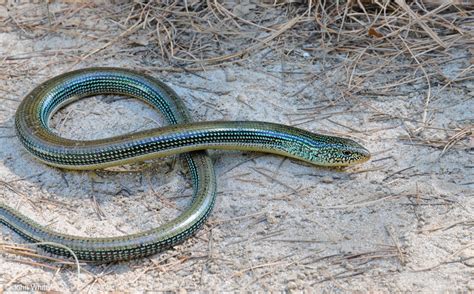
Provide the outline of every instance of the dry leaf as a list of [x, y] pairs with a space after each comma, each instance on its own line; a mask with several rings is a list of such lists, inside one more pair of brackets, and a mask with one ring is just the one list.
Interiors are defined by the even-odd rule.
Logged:
[[372, 27], [370, 27], [368, 31], [368, 35], [374, 37], [378, 38], [382, 38], [383, 36], [382, 34]]

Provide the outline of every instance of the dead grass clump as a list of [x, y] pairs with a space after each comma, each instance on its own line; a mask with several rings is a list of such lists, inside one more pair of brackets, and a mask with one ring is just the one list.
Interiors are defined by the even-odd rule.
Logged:
[[130, 27], [137, 23], [149, 29], [147, 35], [148, 42], [156, 45], [162, 58], [180, 66], [188, 66], [196, 64], [208, 64], [234, 61], [268, 48], [287, 55], [292, 55], [318, 50], [351, 53], [357, 55], [361, 52], [389, 57], [400, 53], [421, 62], [425, 56], [431, 56], [452, 47], [466, 45], [472, 33], [469, 28], [469, 19], [470, 11], [466, 10], [467, 6], [446, 2], [436, 5], [425, 2], [412, 2], [408, 4], [403, 0], [394, 1], [348, 1], [344, 3], [337, 1], [229, 1], [222, 3], [218, 1], [162, 1], [158, 3], [144, 2], [135, 4], [128, 12], [123, 25]]

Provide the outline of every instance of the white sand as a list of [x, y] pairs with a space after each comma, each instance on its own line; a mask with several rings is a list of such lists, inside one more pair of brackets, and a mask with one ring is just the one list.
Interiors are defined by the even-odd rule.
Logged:
[[[281, 60], [265, 65], [260, 64], [260, 55], [253, 56], [242, 64], [199, 73], [204, 79], [192, 74], [159, 72], [147, 67], [138, 55], [115, 56], [110, 53], [123, 47], [118, 43], [96, 56], [93, 62], [83, 62], [75, 68], [100, 65], [145, 69], [165, 81], [182, 96], [196, 120], [258, 120], [300, 125], [303, 129], [354, 138], [372, 151], [374, 157], [368, 163], [342, 171], [314, 167], [272, 155], [235, 152], [212, 152], [218, 179], [218, 199], [209, 222], [197, 235], [174, 249], [144, 259], [106, 265], [85, 265], [79, 279], [73, 267], [64, 267], [42, 260], [0, 253], [0, 292], [30, 289], [66, 291], [172, 290], [182, 292], [197, 290], [256, 290], [315, 289], [331, 291], [400, 291], [419, 292], [474, 291], [473, 176], [472, 137], [464, 138], [443, 154], [441, 148], [430, 147], [426, 141], [442, 146], [450, 137], [472, 124], [473, 102], [473, 83], [468, 81], [451, 85], [438, 94], [443, 84], [432, 84], [432, 100], [429, 104], [426, 127], [421, 127], [427, 88], [424, 79], [384, 92], [376, 90], [353, 97], [341, 97], [341, 85], [347, 85], [349, 73], [334, 59], [315, 61], [313, 65]], [[182, 161], [170, 158], [123, 168], [118, 171], [72, 172], [55, 169], [38, 162], [28, 155], [14, 135], [13, 122], [15, 111], [22, 98], [37, 84], [59, 73], [67, 71], [73, 63], [67, 55], [54, 53], [60, 48], [95, 48], [104, 43], [76, 39], [73, 34], [40, 32], [34, 37], [13, 26], [0, 32], [0, 199], [39, 222], [62, 232], [84, 236], [116, 236], [151, 228], [172, 218], [188, 203], [191, 190], [190, 178]], [[86, 99], [68, 107], [55, 116], [53, 125], [61, 135], [83, 139], [104, 137], [159, 126], [162, 118], [145, 105], [128, 99], [115, 101], [109, 97]], [[440, 70], [452, 78], [469, 64], [467, 58], [446, 64]], [[365, 91], [397, 81], [380, 73], [364, 86]], [[1, 242], [24, 243], [16, 234], [2, 226], [0, 232]], [[24, 263], [34, 261], [58, 268], [54, 270]], [[282, 70], [304, 72], [308, 74], [282, 74]], [[457, 50], [453, 55], [464, 56], [469, 52]], [[15, 189], [10, 191], [2, 181]], [[412, 135], [413, 141], [402, 139]]]

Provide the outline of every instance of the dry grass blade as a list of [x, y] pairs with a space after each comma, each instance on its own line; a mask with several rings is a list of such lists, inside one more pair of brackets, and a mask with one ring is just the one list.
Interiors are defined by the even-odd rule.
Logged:
[[[16, 207], [32, 204], [28, 216], [42, 223], [53, 220], [60, 231], [74, 233], [80, 230], [91, 237], [116, 236], [117, 231], [144, 231], [163, 221], [162, 214], [182, 211], [192, 200], [189, 172], [183, 172], [173, 164], [155, 162], [160, 168], [130, 172], [128, 168], [89, 189], [86, 173], [67, 173], [34, 163], [14, 137], [15, 111], [29, 88], [72, 67], [113, 66], [132, 68], [162, 79], [181, 95], [196, 120], [264, 120], [290, 124], [314, 131], [352, 137], [372, 151], [372, 160], [358, 167], [341, 170], [315, 168], [269, 157], [222, 151], [212, 152], [220, 187], [215, 208], [202, 233], [166, 252], [133, 261], [103, 265], [87, 263], [79, 280], [74, 277], [74, 261], [45, 255], [42, 250], [15, 244], [0, 244], [4, 292], [34, 280], [45, 281], [61, 291], [94, 292], [159, 290], [173, 292], [204, 291], [215, 285], [215, 291], [265, 291], [302, 292], [318, 288], [340, 291], [384, 289], [390, 284], [415, 291], [452, 291], [454, 284], [474, 288], [469, 271], [473, 264], [471, 232], [473, 227], [469, 194], [472, 186], [472, 114], [473, 42], [472, 1], [396, 0], [316, 1], [312, 0], [142, 1], [93, 2], [17, 1], [0, 6], [0, 180], [0, 198]], [[106, 130], [82, 119], [90, 115], [131, 123], [123, 114], [128, 105], [119, 104], [118, 115], [96, 106], [58, 114], [57, 132], [76, 136], [66, 121], [76, 120], [84, 132], [107, 136]], [[422, 279], [413, 284], [413, 264], [424, 265]], [[93, 206], [79, 209], [91, 195]], [[9, 240], [10, 229], [3, 238]]]
[[[61, 244], [54, 243], [50, 242], [40, 242], [36, 243], [25, 245], [31, 247], [31, 246], [52, 245], [57, 246], [69, 251], [74, 259], [74, 262], [64, 259], [52, 257], [38, 253], [29, 249], [24, 246], [16, 244], [12, 245], [6, 244], [0, 244], [0, 251], [20, 256], [35, 258], [39, 258], [59, 263], [63, 265], [75, 265], [77, 269], [77, 276], [79, 279], [80, 273], [80, 268], [82, 263], [80, 263], [75, 253], [69, 248]], [[46, 267], [55, 270], [58, 268], [52, 267], [31, 261], [29, 264], [34, 265]]]
[[434, 41], [444, 48], [447, 48], [447, 46], [431, 28], [422, 20], [420, 18], [407, 4], [404, 0], [395, 0], [395, 1], [403, 10], [407, 12], [414, 21], [419, 24]]
[[[456, 260], [453, 261], [453, 258], [457, 257], [459, 255], [464, 251], [472, 247], [474, 247], [474, 243], [472, 243], [462, 247], [452, 254], [444, 258], [443, 261], [441, 261], [432, 266], [427, 267], [418, 269], [415, 269], [416, 272], [429, 271], [441, 266], [452, 262], [456, 262]], [[474, 258], [474, 256], [472, 256], [468, 259]]]
[[471, 127], [466, 127], [457, 133], [449, 139], [447, 144], [444, 147], [440, 155], [440, 157], [444, 155], [448, 150], [458, 142], [464, 139], [465, 138], [473, 135], [473, 128]]

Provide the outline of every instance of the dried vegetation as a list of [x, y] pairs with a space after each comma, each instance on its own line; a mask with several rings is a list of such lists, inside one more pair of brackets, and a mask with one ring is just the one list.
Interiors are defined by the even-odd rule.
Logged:
[[[305, 106], [284, 114], [290, 124], [302, 126], [325, 119], [346, 132], [365, 135], [402, 126], [406, 133], [396, 137], [399, 141], [440, 151], [440, 158], [454, 149], [469, 153], [473, 146], [472, 120], [433, 124], [433, 116], [461, 104], [472, 109], [473, 50], [474, 46], [472, 5], [467, 1], [408, 1], [402, 0], [314, 1], [292, 0], [284, 1], [210, 1], [187, 0], [182, 1], [117, 1], [108, 3], [83, 1], [72, 4], [25, 4], [20, 7], [10, 4], [0, 7], [0, 34], [16, 33], [17, 40], [4, 40], [0, 45], [0, 114], [12, 114], [20, 100], [14, 84], [24, 80], [38, 81], [52, 74], [51, 68], [60, 66], [64, 69], [93, 65], [108, 60], [130, 60], [126, 65], [148, 72], [160, 71], [205, 76], [207, 71], [232, 66], [241, 66], [246, 68], [265, 67], [284, 62], [287, 66], [278, 72], [298, 81], [298, 86], [287, 96], [306, 101]], [[311, 281], [302, 286], [296, 282], [283, 282], [290, 290], [321, 285], [347, 290], [352, 277], [376, 275], [365, 265], [376, 260], [396, 259], [399, 265], [405, 266], [407, 252], [391, 228], [385, 227], [393, 245], [385, 245], [377, 250], [357, 253], [342, 252], [326, 255], [291, 256], [242, 267], [232, 275], [235, 280], [252, 272], [250, 278], [236, 284], [226, 283], [228, 289], [254, 289], [271, 288], [272, 276], [277, 272], [288, 271], [299, 272], [318, 271], [318, 276], [295, 279]], [[9, 242], [0, 244], [3, 258], [46, 270], [58, 273], [64, 268], [72, 269], [75, 263], [42, 255], [31, 248]], [[211, 253], [200, 256], [189, 256], [170, 253], [134, 270], [138, 272], [131, 285], [150, 272], [179, 271], [183, 264], [194, 264], [213, 258]], [[418, 205], [454, 205], [450, 199], [420, 196], [417, 189], [413, 194], [388, 195], [371, 201], [324, 207], [328, 209], [352, 209], [400, 198], [408, 198], [407, 209], [413, 210], [419, 222]], [[353, 110], [355, 105], [368, 111], [367, 122], [380, 124], [377, 128], [363, 130], [331, 118], [339, 113]], [[409, 97], [410, 111], [386, 111], [370, 101], [375, 97]], [[459, 262], [472, 267], [472, 256], [465, 254], [457, 259], [464, 250], [472, 250], [472, 243], [467, 243], [433, 266], [416, 269], [421, 272], [432, 270], [448, 263]], [[307, 93], [316, 81], [335, 81], [336, 98], [310, 100]], [[397, 180], [423, 175], [414, 164], [403, 168], [386, 171], [380, 182], [391, 183]], [[103, 277], [110, 273], [108, 266], [99, 273], [85, 270], [88, 277], [77, 283], [75, 290], [91, 290], [97, 284], [104, 284]], [[455, 227], [462, 227], [472, 232], [473, 218], [434, 226], [420, 227], [419, 233], [445, 232]], [[353, 171], [353, 176], [378, 171], [385, 168], [378, 163], [394, 158], [387, 149], [375, 152], [373, 167]], [[26, 50], [21, 45], [24, 40], [34, 40], [39, 43], [59, 37], [65, 39], [63, 48], [43, 46]], [[0, 190], [8, 190], [28, 202], [28, 196], [15, 187], [17, 181], [0, 181]], [[441, 103], [447, 90], [465, 92], [465, 98]], [[28, 269], [8, 280], [0, 281], [6, 290], [30, 273]], [[13, 138], [11, 125], [0, 125], [0, 139]], [[220, 222], [212, 221], [206, 230], [207, 234], [222, 223], [242, 220], [245, 216]], [[290, 193], [272, 199], [280, 200], [303, 190], [286, 186]], [[247, 215], [257, 223], [269, 220], [258, 213]], [[271, 171], [254, 168], [254, 174], [272, 178]], [[242, 174], [235, 176], [236, 181], [255, 181]], [[414, 99], [407, 87], [421, 93], [420, 99]], [[273, 238], [272, 242], [304, 242], [290, 239], [281, 240]], [[315, 73], [312, 66], [316, 63], [322, 64], [321, 69]], [[462, 184], [469, 188], [474, 183], [466, 178]], [[254, 242], [278, 236], [278, 231]], [[455, 71], [446, 70], [450, 64], [459, 65]], [[206, 289], [198, 280], [194, 289]], [[463, 167], [468, 170], [473, 168], [472, 160]], [[203, 101], [209, 108], [218, 109], [216, 105]], [[325, 261], [325, 267], [313, 266]]]

